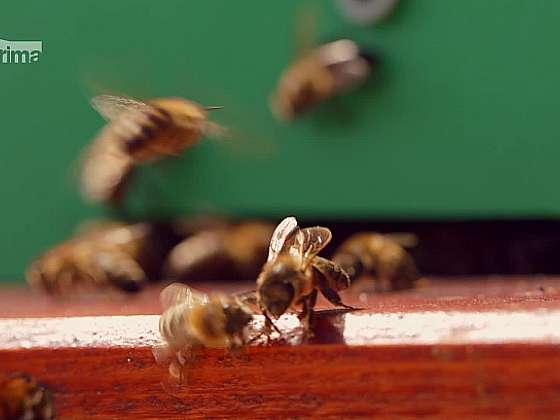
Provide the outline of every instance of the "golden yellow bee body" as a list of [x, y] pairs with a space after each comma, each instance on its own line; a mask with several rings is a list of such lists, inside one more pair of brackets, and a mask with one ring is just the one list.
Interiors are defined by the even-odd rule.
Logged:
[[118, 202], [134, 167], [138, 164], [155, 161], [170, 156], [177, 156], [196, 143], [206, 134], [218, 134], [221, 128], [208, 120], [208, 110], [218, 107], [204, 107], [194, 102], [181, 98], [160, 98], [144, 101], [119, 96], [101, 95], [92, 99], [92, 106], [109, 121], [106, 126], [93, 141], [86, 154], [82, 168], [81, 181], [82, 193], [89, 201]]
[[279, 120], [290, 120], [296, 117], [329, 98], [336, 95], [352, 89], [364, 83], [369, 76], [375, 64], [375, 60], [368, 55], [362, 53], [355, 42], [347, 39], [342, 39], [324, 44], [305, 52], [284, 71], [281, 76], [271, 100], [271, 107], [274, 114]]
[[229, 349], [244, 345], [247, 341], [247, 333], [246, 328], [252, 319], [252, 311], [237, 297], [217, 293], [209, 295], [195, 290], [183, 284], [174, 283], [168, 286], [161, 292], [161, 299], [164, 311], [160, 318], [159, 328], [161, 336], [165, 344], [165, 351], [158, 350], [153, 352], [159, 360], [162, 353], [167, 357], [171, 355], [173, 359], [169, 367], [170, 374], [176, 378], [182, 377], [182, 369], [186, 362], [185, 356], [200, 347]]

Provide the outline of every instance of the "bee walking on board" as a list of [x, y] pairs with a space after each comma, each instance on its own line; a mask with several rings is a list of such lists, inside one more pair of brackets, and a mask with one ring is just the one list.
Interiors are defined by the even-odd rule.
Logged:
[[253, 317], [253, 312], [239, 296], [216, 293], [209, 295], [195, 290], [183, 284], [174, 283], [166, 287], [161, 293], [160, 298], [164, 311], [160, 318], [159, 327], [161, 336], [165, 343], [164, 347], [154, 347], [154, 355], [157, 361], [162, 361], [171, 357], [169, 372], [172, 377], [182, 382], [184, 368], [188, 361], [193, 358], [197, 349], [204, 347], [209, 348], [234, 349], [249, 343], [248, 327]]
[[222, 107], [206, 107], [182, 98], [158, 98], [145, 101], [119, 96], [101, 95], [92, 99], [92, 105], [108, 122], [104, 129], [100, 132], [86, 151], [81, 174], [81, 189], [84, 197], [92, 201], [117, 204], [122, 197], [135, 165], [154, 161], [170, 156], [176, 156], [195, 144], [205, 135], [219, 135], [223, 133], [222, 127], [208, 120], [208, 111]]
[[411, 234], [383, 234], [372, 232], [364, 232], [353, 235], [340, 245], [333, 256], [333, 260], [341, 266], [349, 275], [352, 282], [362, 277], [369, 277], [374, 278], [374, 286], [376, 291], [381, 292], [401, 290], [414, 287], [420, 275], [413, 258], [405, 248], [413, 246], [418, 242], [416, 236]]
[[274, 226], [268, 223], [257, 221], [248, 221], [232, 224], [227, 224], [202, 230], [184, 240], [172, 249], [165, 264], [165, 277], [182, 281], [197, 280], [232, 280], [241, 279], [246, 280], [255, 278], [266, 260], [267, 252]]
[[26, 374], [19, 373], [4, 378], [0, 380], [0, 418], [8, 420], [49, 420], [54, 418], [51, 393], [47, 388], [37, 382], [36, 379]]
[[270, 243], [268, 259], [257, 280], [257, 287], [256, 291], [258, 305], [269, 323], [273, 325], [270, 317], [278, 318], [289, 309], [302, 308], [301, 319], [307, 333], [319, 290], [333, 305], [352, 309], [356, 309], [343, 303], [338, 292], [349, 287], [350, 281], [348, 274], [336, 263], [318, 256], [319, 252], [330, 242], [332, 236], [330, 230], [324, 227], [315, 227], [300, 229], [294, 217], [287, 217], [275, 229]]
[[129, 292], [139, 291], [148, 281], [150, 275], [157, 275], [166, 249], [170, 248], [173, 242], [164, 230], [147, 223], [126, 224], [115, 222], [97, 222], [82, 228], [75, 237], [51, 248], [32, 262], [26, 271], [26, 280], [32, 287], [44, 290], [52, 294], [64, 294], [72, 290], [81, 290], [102, 289], [110, 287]]

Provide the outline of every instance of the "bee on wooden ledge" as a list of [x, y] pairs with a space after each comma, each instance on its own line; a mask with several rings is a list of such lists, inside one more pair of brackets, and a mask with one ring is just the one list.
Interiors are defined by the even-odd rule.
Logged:
[[249, 325], [253, 318], [254, 313], [240, 296], [213, 293], [209, 295], [191, 288], [183, 284], [174, 283], [166, 287], [161, 293], [160, 298], [164, 311], [160, 318], [159, 329], [165, 344], [152, 348], [156, 361], [162, 363], [170, 360], [169, 371], [172, 378], [177, 379], [182, 383], [184, 379], [184, 370], [186, 366], [194, 361], [197, 351], [202, 348], [214, 348], [234, 350], [243, 346], [251, 341], [251, 333]]
[[175, 246], [168, 255], [163, 269], [165, 278], [181, 281], [245, 280], [254, 279], [265, 261], [274, 225], [264, 222], [255, 220], [235, 223], [228, 223], [224, 221], [220, 224], [215, 224], [198, 230]]
[[86, 222], [74, 237], [49, 249], [31, 263], [26, 272], [26, 279], [30, 286], [57, 295], [64, 295], [71, 292], [82, 291], [108, 290], [113, 289], [129, 292], [139, 291], [153, 278], [158, 279], [163, 259], [169, 249], [176, 241], [174, 235], [166, 226], [148, 223], [135, 223], [107, 222]]
[[331, 239], [332, 235], [329, 229], [320, 226], [302, 229], [298, 227], [297, 220], [293, 217], [287, 217], [275, 229], [270, 243], [268, 259], [257, 280], [257, 287], [256, 291], [258, 305], [269, 324], [274, 325], [270, 317], [278, 318], [289, 309], [302, 309], [301, 318], [305, 331], [309, 332], [313, 311], [319, 291], [333, 305], [350, 309], [356, 309], [348, 305], [344, 304], [338, 292], [350, 287], [350, 279], [347, 273], [335, 262], [319, 256], [319, 252], [327, 246]]

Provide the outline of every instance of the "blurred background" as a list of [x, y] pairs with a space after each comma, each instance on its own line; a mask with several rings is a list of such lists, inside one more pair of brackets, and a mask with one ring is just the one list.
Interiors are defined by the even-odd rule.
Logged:
[[357, 91], [328, 102], [291, 123], [276, 122], [267, 103], [281, 73], [296, 56], [296, 25], [302, 2], [168, 1], [164, 3], [143, 0], [60, 2], [33, 1], [3, 4], [0, 19], [2, 40], [42, 40], [44, 49], [39, 62], [31, 64], [0, 64], [0, 105], [2, 150], [0, 154], [0, 281], [22, 281], [26, 264], [44, 249], [68, 237], [82, 220], [108, 215], [106, 208], [86, 203], [80, 197], [76, 173], [81, 152], [104, 124], [103, 119], [89, 106], [89, 98], [100, 92], [124, 93], [135, 97], [184, 96], [205, 105], [224, 105], [211, 116], [234, 133], [228, 139], [203, 141], [179, 158], [142, 168], [126, 199], [126, 215], [131, 219], [160, 218], [209, 213], [239, 218], [260, 217], [273, 221], [294, 214], [305, 224], [318, 223], [333, 227], [336, 240], [358, 230], [411, 231], [419, 235], [419, 244], [413, 251], [423, 272], [443, 274], [559, 272], [556, 253], [560, 245], [560, 199], [557, 192], [556, 162], [560, 147], [557, 138], [560, 58], [556, 52], [560, 3], [507, 0], [450, 2], [446, 0], [401, 0], [387, 19], [374, 24], [356, 23], [343, 12], [353, 2], [316, 1], [316, 43], [346, 36], [375, 51], [381, 59], [370, 81]]

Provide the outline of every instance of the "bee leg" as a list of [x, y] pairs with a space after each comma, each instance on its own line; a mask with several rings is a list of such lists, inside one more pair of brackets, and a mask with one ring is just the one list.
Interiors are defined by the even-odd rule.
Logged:
[[234, 334], [231, 338], [227, 347], [228, 351], [233, 354], [237, 352], [242, 351], [244, 347], [245, 341], [242, 334]]
[[320, 288], [321, 292], [326, 299], [331, 303], [336, 306], [343, 307], [348, 309], [355, 310], [360, 309], [358, 308], [344, 304], [340, 296], [335, 290], [324, 285], [321, 285]]
[[266, 335], [268, 340], [269, 334], [267, 334], [264, 331], [257, 334], [251, 338], [247, 340], [245, 340], [243, 344], [246, 345], [250, 345], [252, 344], [263, 337], [263, 335]]
[[305, 336], [309, 338], [313, 335], [311, 328], [313, 326], [314, 316], [314, 307], [316, 303], [317, 297], [317, 290], [315, 289], [303, 302], [303, 310], [300, 316], [300, 320], [303, 326]]
[[178, 358], [173, 359], [170, 364], [168, 370], [171, 377], [176, 380], [179, 385], [183, 384], [184, 378], [183, 365], [179, 362]]
[[196, 356], [195, 349], [189, 348], [187, 349], [180, 350], [175, 353], [175, 356], [171, 363], [169, 367], [169, 372], [172, 377], [176, 379], [179, 384], [183, 384], [186, 378], [185, 371], [185, 367], [187, 366], [187, 362], [192, 362]]
[[245, 354], [245, 350], [246, 350], [245, 346], [247, 342], [241, 334], [233, 336], [228, 346], [228, 353], [231, 357], [233, 361], [241, 359]]
[[271, 326], [282, 338], [282, 333], [272, 320], [266, 311], [262, 311], [263, 314], [265, 318], [265, 331], [267, 335], [268, 340], [270, 340], [270, 338]]

